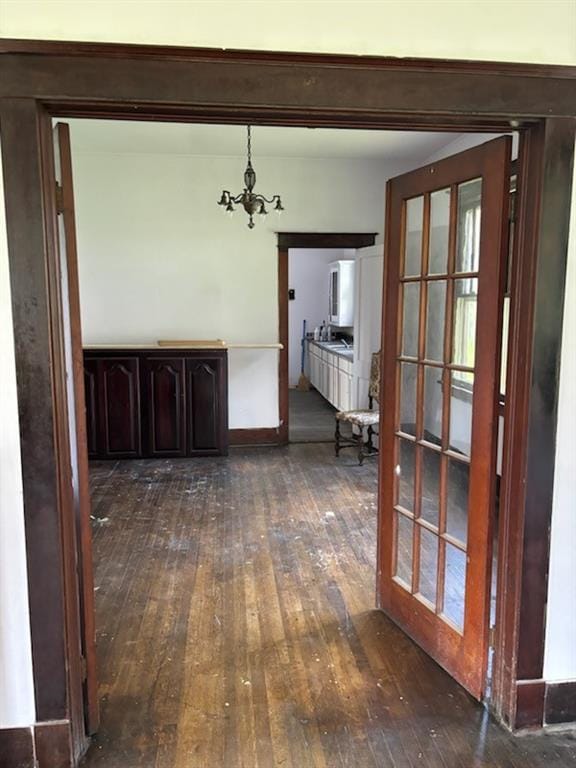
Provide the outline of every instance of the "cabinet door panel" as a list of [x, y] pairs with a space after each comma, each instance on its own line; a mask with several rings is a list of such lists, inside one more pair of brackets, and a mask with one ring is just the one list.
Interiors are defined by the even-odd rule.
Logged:
[[141, 454], [140, 396], [139, 375], [139, 361], [135, 358], [108, 358], [99, 360], [100, 416], [101, 453], [106, 457], [135, 457]]
[[97, 376], [97, 372], [98, 368], [96, 360], [84, 360], [84, 380], [85, 394], [86, 416], [87, 450], [90, 458], [96, 457], [98, 453], [98, 427]]
[[153, 358], [149, 357], [143, 363], [143, 395], [145, 399], [145, 414], [144, 425], [146, 433], [146, 455], [155, 457], [164, 456], [186, 456], [185, 424], [184, 377], [184, 358]]
[[220, 361], [211, 359], [189, 359], [187, 363], [187, 395], [188, 411], [187, 415], [188, 431], [188, 451], [189, 455], [220, 452], [222, 443], [221, 426], [221, 409], [219, 393], [221, 386], [222, 370]]

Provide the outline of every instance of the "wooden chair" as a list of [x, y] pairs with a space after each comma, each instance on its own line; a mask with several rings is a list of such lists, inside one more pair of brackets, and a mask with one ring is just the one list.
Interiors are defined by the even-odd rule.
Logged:
[[[380, 352], [372, 353], [370, 379], [368, 396], [369, 404], [368, 409], [362, 409], [347, 411], [341, 411], [336, 414], [335, 445], [335, 453], [338, 458], [341, 449], [353, 447], [358, 449], [358, 459], [361, 466], [366, 457], [375, 455], [379, 452], [373, 441], [375, 433], [374, 429], [379, 423], [379, 408], [374, 409], [374, 402], [379, 406], [380, 394]], [[340, 426], [343, 422], [351, 424], [351, 434], [347, 436], [341, 435]], [[364, 439], [364, 432], [365, 428], [367, 433], [367, 440]]]

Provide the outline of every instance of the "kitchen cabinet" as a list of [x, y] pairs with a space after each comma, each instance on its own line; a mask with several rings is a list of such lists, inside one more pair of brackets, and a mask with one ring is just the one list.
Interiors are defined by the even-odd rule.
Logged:
[[309, 356], [309, 371], [311, 384], [316, 389], [338, 410], [350, 410], [353, 406], [353, 398], [352, 373], [353, 367], [352, 360], [322, 346], [322, 343], [309, 342], [308, 346]]
[[351, 260], [339, 260], [330, 264], [329, 302], [329, 315], [330, 325], [340, 327], [349, 327], [354, 325], [354, 284], [355, 262]]
[[93, 348], [84, 350], [87, 431], [89, 457], [101, 459], [181, 457], [207, 455], [226, 455], [228, 445], [227, 352], [220, 349], [140, 349]]

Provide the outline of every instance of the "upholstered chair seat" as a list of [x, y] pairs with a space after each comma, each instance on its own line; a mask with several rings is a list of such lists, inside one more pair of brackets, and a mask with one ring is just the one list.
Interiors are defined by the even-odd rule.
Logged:
[[[369, 390], [369, 408], [346, 411], [341, 411], [336, 414], [335, 447], [336, 456], [338, 456], [341, 449], [351, 447], [357, 448], [360, 466], [366, 457], [377, 454], [378, 450], [374, 443], [375, 428], [379, 425], [379, 409], [374, 407], [374, 403], [378, 404], [380, 399], [380, 351], [372, 354]], [[340, 430], [341, 423], [349, 424], [352, 432], [347, 436], [342, 434]], [[364, 436], [366, 430], [366, 440]]]

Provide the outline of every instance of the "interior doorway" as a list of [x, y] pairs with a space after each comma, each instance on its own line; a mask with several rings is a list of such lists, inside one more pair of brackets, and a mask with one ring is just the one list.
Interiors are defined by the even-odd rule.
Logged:
[[[330, 277], [334, 265], [343, 262], [353, 265], [356, 255], [355, 249], [292, 249], [288, 250], [288, 300], [289, 322], [288, 350], [289, 358], [289, 439], [290, 443], [307, 442], [334, 442], [335, 412], [351, 409], [353, 351], [354, 347], [354, 312], [351, 304], [346, 318], [333, 316], [329, 307]], [[347, 297], [354, 297], [354, 292], [347, 286]], [[380, 307], [374, 307], [374, 311], [380, 316]], [[338, 375], [340, 362], [342, 366], [342, 375]], [[349, 370], [343, 370], [347, 362]], [[324, 360], [320, 357], [324, 350]]]
[[[322, 252], [323, 260], [323, 267], [328, 268], [325, 270], [320, 270], [322, 274], [319, 281], [319, 285], [324, 287], [319, 289], [320, 293], [315, 299], [315, 303], [326, 307], [328, 312], [333, 316], [332, 305], [328, 306], [329, 292], [331, 284], [328, 273], [334, 264], [338, 264], [342, 262], [349, 264], [353, 264], [357, 255], [355, 250], [343, 250], [327, 249]], [[375, 235], [357, 234], [349, 235], [338, 233], [331, 235], [316, 235], [311, 238], [317, 245], [320, 238], [324, 238], [324, 242], [333, 244], [335, 240], [341, 242], [353, 243], [361, 245], [365, 247], [373, 247]], [[460, 231], [459, 227], [461, 228], [465, 226], [459, 218], [458, 221], [455, 220], [451, 223], [442, 226], [442, 234], [444, 246], [449, 249], [449, 242], [451, 243], [450, 248], [455, 249], [459, 237], [463, 240], [464, 236]], [[338, 383], [330, 379], [325, 382], [318, 385], [318, 394], [329, 402], [331, 397], [333, 399], [336, 393], [342, 393]], [[406, 258], [406, 255], [402, 256], [401, 253], [407, 253], [407, 249], [413, 247], [406, 238], [398, 238], [398, 243], [402, 242], [403, 246], [399, 246], [395, 252], [389, 240], [388, 253], [391, 254], [390, 258]], [[414, 247], [422, 254], [419, 258], [428, 259], [430, 250], [433, 246], [421, 234], [420, 239]], [[382, 327], [383, 337], [387, 342], [387, 349], [391, 348], [390, 340], [396, 337], [396, 331], [392, 323], [385, 321]], [[479, 647], [483, 648], [482, 653], [487, 654], [487, 648], [488, 640], [487, 631], [483, 631], [475, 636], [475, 641]], [[438, 168], [442, 168], [446, 165], [451, 167], [450, 163], [457, 164], [462, 163], [469, 155], [465, 154], [463, 155], [458, 155], [456, 159], [452, 161], [448, 160], [440, 161], [439, 165], [434, 165], [434, 169]], [[390, 399], [393, 401], [396, 396], [393, 384], [390, 380], [388, 383], [384, 383], [384, 400]], [[466, 321], [458, 320], [461, 326], [473, 337], [475, 337], [476, 331], [476, 325], [471, 321]], [[389, 239], [393, 236], [394, 228], [400, 226], [400, 218], [396, 221], [390, 217], [386, 225]], [[287, 301], [290, 307], [290, 289], [295, 290], [294, 286], [290, 287], [290, 272], [288, 269], [288, 290], [283, 298], [284, 303], [280, 311], [281, 317], [285, 309]], [[422, 234], [425, 230], [429, 234], [430, 238], [434, 235], [434, 230], [430, 223], [424, 217], [420, 230]], [[451, 344], [455, 334], [452, 326], [448, 326], [450, 329], [450, 342], [445, 341], [440, 344], [441, 351], [444, 353], [444, 348], [448, 349], [449, 343]], [[505, 217], [504, 208], [494, 204], [490, 198], [487, 205], [492, 206], [489, 210], [497, 211], [500, 215]], [[299, 252], [295, 248], [292, 252], [295, 258], [300, 258], [304, 257], [310, 259], [312, 251]], [[460, 271], [464, 276], [460, 280], [466, 279], [473, 282], [479, 276], [475, 273], [470, 277], [469, 270]], [[415, 521], [425, 520], [425, 516], [419, 512], [413, 510], [406, 510], [407, 514], [412, 513]], [[407, 317], [409, 317], [411, 322], [416, 322], [415, 328], [418, 328], [422, 325], [413, 319], [417, 316], [414, 309], [407, 311]], [[494, 367], [497, 367], [499, 351], [498, 345], [495, 345], [492, 355]], [[280, 248], [280, 253], [285, 255], [280, 257], [288, 260], [288, 265], [290, 262], [291, 249], [284, 249]], [[468, 348], [473, 342], [469, 340], [463, 339], [460, 345], [466, 354], [468, 354]], [[347, 404], [348, 409], [353, 407], [353, 400], [351, 394], [354, 388], [351, 384], [348, 389], [348, 396], [349, 400]], [[374, 308], [372, 314], [377, 317], [381, 315], [382, 308], [381, 303], [377, 302], [377, 304]], [[434, 285], [426, 283], [430, 294], [434, 287], [441, 285], [442, 280], [436, 280], [436, 275], [434, 281]], [[296, 242], [295, 238], [300, 237], [300, 243], [303, 239], [310, 238], [310, 236], [306, 236], [290, 235], [292, 236], [283, 235], [284, 238], [291, 237], [291, 243]], [[424, 355], [421, 360], [428, 363], [430, 367], [435, 370], [434, 365], [434, 360]], [[288, 340], [287, 349], [283, 350], [284, 355], [289, 351], [292, 346], [293, 349], [294, 344], [290, 345], [290, 327], [288, 324]], [[474, 231], [466, 235], [466, 237], [476, 243], [478, 236]], [[462, 612], [464, 611], [464, 594], [462, 594], [460, 602], [456, 609]], [[389, 439], [388, 435], [384, 435], [382, 445], [384, 453], [390, 453], [384, 441]], [[389, 525], [383, 522], [381, 517], [381, 531], [383, 526], [392, 529], [398, 530], [398, 527], [394, 528], [394, 521]], [[313, 381], [316, 381], [317, 374], [310, 367], [310, 361], [308, 370]], [[483, 684], [474, 690], [475, 696], [480, 697], [483, 690]], [[420, 487], [422, 486], [422, 479], [418, 480], [418, 474], [413, 472], [414, 480], [416, 484]], [[446, 544], [446, 538], [449, 534], [442, 532], [441, 536], [445, 536], [441, 540], [445, 548], [453, 544]], [[290, 365], [289, 368], [288, 385], [290, 382], [290, 377], [294, 383], [296, 373], [294, 371], [290, 372]], [[411, 626], [408, 629], [413, 636], [419, 632], [418, 627]], [[418, 170], [413, 172], [414, 178], [422, 178], [423, 171]], [[438, 659], [438, 654], [430, 644], [426, 648]], [[418, 407], [415, 406], [415, 412], [422, 413], [422, 405], [423, 399], [421, 399]], [[496, 306], [493, 312], [488, 314], [492, 315], [501, 313], [501, 306]], [[474, 371], [474, 365], [472, 361], [472, 366], [468, 366], [465, 371], [466, 375], [471, 376], [470, 368]], [[429, 442], [432, 440], [430, 429], [423, 438]], [[457, 203], [452, 204], [448, 203], [448, 207], [444, 206], [443, 211], [451, 211], [450, 204], [453, 208]], [[490, 515], [490, 504], [484, 508], [484, 515]], [[483, 148], [478, 150], [469, 150], [469, 153], [476, 154], [483, 152]], [[483, 400], [487, 402], [491, 399], [485, 395], [477, 395]], [[501, 244], [499, 241], [494, 245], [495, 251], [500, 250]], [[495, 467], [491, 467], [488, 472], [492, 478], [495, 471]], [[443, 558], [437, 554], [433, 561], [436, 563]], [[467, 679], [465, 675], [460, 674], [459, 678], [463, 683]], [[415, 389], [419, 392], [423, 391], [424, 383]], [[363, 293], [360, 298], [366, 302], [367, 300], [367, 294]], [[407, 367], [409, 363], [402, 358], [402, 366]], [[445, 310], [443, 316], [447, 317], [450, 314], [451, 310]], [[306, 278], [303, 283], [310, 286], [311, 280]], [[431, 304], [440, 306], [443, 303], [439, 300]], [[371, 328], [374, 324], [373, 317], [368, 324]], [[445, 289], [443, 302], [445, 302], [448, 294]], [[381, 537], [380, 545], [386, 541], [386, 537]], [[346, 324], [342, 326], [349, 331], [351, 326]], [[467, 242], [466, 246], [469, 250], [474, 247]], [[390, 198], [390, 190], [393, 186], [394, 182], [390, 182], [389, 191]], [[452, 299], [453, 303], [451, 306], [455, 306], [457, 302], [456, 299]], [[445, 665], [450, 666], [444, 659], [440, 659]], [[401, 617], [397, 615], [396, 619], [402, 623]], [[390, 279], [390, 273], [388, 270], [387, 275], [388, 282]], [[453, 182], [447, 181], [448, 189]], [[174, 362], [169, 362], [173, 370], [174, 368]], [[485, 564], [476, 567], [482, 568], [486, 568]], [[421, 214], [424, 215], [424, 207], [422, 206]], [[322, 316], [322, 325], [324, 325], [325, 318]], [[507, 144], [507, 150], [509, 156], [510, 148]], [[486, 417], [486, 422], [490, 424], [490, 419]], [[408, 429], [408, 426], [404, 425], [401, 429]], [[279, 269], [279, 275], [282, 275], [282, 269]], [[389, 608], [390, 612], [394, 612], [393, 608]], [[474, 674], [478, 674], [477, 670], [473, 670]], [[466, 533], [461, 537], [466, 539]], [[488, 548], [488, 544], [485, 542], [485, 548]], [[469, 669], [466, 674], [472, 674]], [[362, 309], [366, 312], [366, 305]], [[441, 485], [437, 485], [437, 492]], [[355, 258], [342, 258], [351, 256]], [[396, 535], [396, 540], [398, 543], [398, 535]], [[500, 327], [497, 322], [495, 327]], [[448, 237], [448, 231], [452, 232]], [[322, 273], [326, 270], [326, 276]], [[424, 295], [423, 291], [418, 295]], [[354, 321], [354, 315], [350, 316]], [[353, 351], [355, 345], [351, 345]], [[416, 422], [412, 425], [416, 428]], [[414, 590], [418, 592], [418, 586]], [[347, 337], [351, 340], [349, 333]], [[419, 542], [423, 535], [421, 533]], [[473, 252], [470, 258], [474, 257]], [[372, 352], [378, 351], [375, 348]], [[426, 531], [430, 532], [427, 526]], [[506, 168], [503, 173], [507, 173]], [[439, 273], [441, 278], [443, 273]], [[452, 446], [451, 450], [456, 450]], [[120, 458], [124, 454], [119, 454]], [[393, 469], [393, 474], [397, 470]], [[466, 546], [463, 541], [462, 546]], [[417, 549], [419, 545], [414, 545]], [[422, 641], [425, 646], [426, 641]], [[410, 237], [413, 239], [412, 232]], [[336, 394], [337, 399], [340, 395]], [[326, 338], [322, 341], [328, 341]], [[453, 455], [452, 459], [456, 460]], [[442, 189], [446, 189], [445, 185]], [[363, 321], [367, 321], [365, 317]], [[352, 328], [355, 323], [353, 321]], [[62, 127], [59, 132], [62, 132]], [[428, 203], [429, 207], [432, 204]], [[300, 292], [299, 287], [297, 292]], [[318, 319], [318, 324], [321, 322]], [[292, 368], [296, 367], [293, 364]], [[424, 626], [421, 623], [420, 627]], [[323, 311], [321, 307], [320, 312]], [[351, 367], [350, 372], [353, 371]], [[476, 536], [477, 532], [473, 534]], [[331, 315], [329, 319], [332, 319]], [[410, 280], [412, 279], [409, 275]], [[292, 335], [295, 336], [294, 332]]]
[[[7, 187], [7, 197], [11, 218], [9, 232], [10, 254], [15, 270], [18, 270], [18, 255], [29, 246], [34, 250], [30, 241], [37, 237], [39, 242], [43, 239], [39, 234], [39, 227], [43, 227], [41, 223], [49, 220], [55, 208], [53, 194], [49, 190], [49, 182], [50, 154], [47, 149], [50, 143], [45, 141], [44, 131], [46, 123], [45, 105], [39, 101], [35, 101], [46, 86], [41, 82], [37, 90], [33, 91], [35, 97], [25, 104], [21, 100], [17, 103], [3, 104], [3, 146], [5, 150]], [[538, 222], [529, 225], [527, 211], [537, 209], [540, 203], [540, 199], [547, 199], [545, 191], [547, 184], [542, 185], [542, 181], [539, 175], [541, 161], [549, 156], [552, 146], [560, 147], [562, 156], [565, 157], [565, 149], [573, 138], [569, 130], [565, 130], [555, 119], [538, 124], [533, 131], [530, 126], [523, 126], [524, 143], [521, 166], [523, 176], [531, 182], [527, 187], [525, 206], [520, 217], [520, 230], [522, 235], [523, 251], [531, 264], [537, 264], [541, 254], [541, 247], [534, 245], [530, 247], [529, 243], [541, 242], [536, 238], [529, 239], [528, 232], [538, 233]], [[432, 107], [427, 119], [429, 127], [431, 115], [436, 114], [435, 109], [439, 109], [438, 114], [444, 114], [443, 126], [449, 123], [456, 124], [459, 114], [462, 125], [466, 122], [464, 107], [457, 108], [455, 103], [443, 108], [437, 105]], [[530, 323], [521, 323], [521, 317], [518, 313], [521, 302], [517, 305], [514, 329], [512, 334], [514, 349], [517, 353], [519, 343], [526, 342], [526, 348], [532, 349], [532, 337], [527, 336], [526, 325], [532, 327]], [[476, 77], [479, 82], [486, 82], [486, 91], [481, 91], [483, 95], [479, 99], [482, 104], [474, 114], [487, 114], [486, 99], [489, 103], [494, 90], [499, 91], [498, 85], [491, 89], [486, 81], [486, 77], [478, 71], [461, 75], [464, 81]], [[53, 276], [54, 260], [53, 242], [51, 240], [45, 244], [45, 252], [46, 264], [38, 265], [34, 275], [37, 282], [42, 283], [42, 275]], [[429, 88], [429, 72], [423, 72], [422, 77], [422, 83], [426, 82], [426, 90], [418, 89], [414, 90], [409, 88], [401, 92], [406, 94], [406, 98], [409, 102], [416, 92], [421, 95], [425, 93], [442, 93], [442, 98], [450, 100], [450, 88], [437, 90]], [[544, 179], [558, 178], [564, 191], [569, 187], [561, 170], [561, 164], [552, 161], [542, 165]], [[37, 614], [34, 608], [37, 604], [35, 588], [38, 579], [32, 572], [31, 579], [31, 588], [33, 612], [33, 640], [38, 646], [38, 640], [42, 632], [41, 622], [37, 622]], [[535, 296], [530, 290], [533, 280], [530, 271], [523, 268], [519, 270], [518, 276], [520, 280], [515, 289], [523, 295]], [[519, 390], [515, 385], [514, 391], [513, 412], [517, 415], [530, 399], [523, 395], [524, 389]], [[16, 235], [17, 228], [21, 221], [20, 209], [27, 212], [30, 207], [34, 208], [35, 216], [31, 218], [30, 227], [22, 227], [20, 232], [26, 232], [26, 236]], [[510, 366], [514, 376], [514, 384], [524, 381], [529, 374], [520, 370], [518, 360], [514, 359]], [[505, 530], [510, 530], [510, 500], [507, 495], [515, 482], [516, 473], [508, 482], [508, 488], [506, 492], [506, 519], [504, 526]], [[50, 345], [54, 365], [52, 369], [61, 374], [62, 363], [57, 345]], [[526, 424], [534, 422], [533, 413], [524, 420], [524, 427], [515, 418], [514, 425], [514, 435], [521, 436], [527, 428]], [[56, 66], [50, 70], [47, 80], [51, 83], [62, 75], [62, 71], [59, 67], [58, 61], [53, 61], [48, 54], [48, 61]], [[53, 317], [52, 330], [59, 327], [61, 316], [61, 310], [57, 298], [52, 305]], [[510, 450], [511, 440], [507, 439], [507, 451], [508, 459], [515, 468], [515, 473], [523, 459]], [[34, 368], [49, 390], [52, 391], [50, 383], [54, 379], [49, 379], [46, 366]], [[62, 406], [65, 399], [57, 387], [54, 395], [61, 419], [66, 410]], [[515, 670], [512, 670], [512, 682], [508, 679], [504, 681], [499, 679], [500, 702], [504, 702], [501, 694], [504, 688], [509, 685], [516, 686]], [[68, 97], [62, 96], [58, 106], [51, 105], [50, 109], [65, 114]], [[49, 712], [51, 701], [41, 694], [40, 699], [39, 711], [45, 713]], [[29, 351], [24, 347], [18, 350], [21, 374]], [[15, 301], [17, 306], [20, 297], [24, 294], [31, 283], [20, 284], [16, 282], [18, 290]], [[510, 562], [511, 553], [518, 551], [508, 540], [504, 543], [507, 548], [505, 562]], [[139, 61], [127, 66], [124, 60], [121, 65], [133, 69], [131, 77], [138, 79]], [[51, 658], [49, 653], [35, 660], [35, 673], [44, 669], [43, 663], [44, 657]], [[83, 105], [76, 104], [76, 109], [80, 108], [85, 110], [85, 114], [96, 108], [88, 99]], [[413, 103], [407, 105], [405, 115], [419, 114], [417, 105]], [[505, 99], [498, 101], [498, 107], [493, 107], [489, 114], [502, 114], [502, 103], [508, 103]], [[25, 480], [25, 493], [33, 492], [34, 483], [28, 476]], [[341, 63], [343, 72], [351, 77], [359, 73], [352, 67], [347, 67]], [[492, 120], [491, 125], [499, 130], [506, 130], [503, 120]], [[523, 107], [521, 103], [514, 109], [509, 110], [511, 115], [516, 117], [523, 113]], [[115, 108], [117, 117], [121, 112], [121, 107], [114, 107], [111, 100], [106, 107], [111, 115]], [[328, 112], [325, 108], [318, 111], [317, 117], [328, 121]], [[25, 424], [25, 431], [28, 438], [38, 426], [35, 422], [30, 429]], [[23, 451], [24, 458], [28, 456], [31, 443], [25, 441]], [[66, 89], [51, 88], [46, 93], [69, 93]], [[515, 650], [511, 646], [504, 643], [502, 647], [504, 655]], [[64, 470], [60, 465], [63, 460], [62, 456], [56, 456], [56, 466], [60, 466], [59, 472], [63, 474]], [[331, 116], [334, 125], [340, 118], [335, 116], [336, 112], [340, 115], [343, 109], [340, 105], [340, 111], [333, 112]], [[126, 96], [116, 96], [115, 105], [123, 104]], [[510, 599], [515, 600], [514, 605], [518, 606], [522, 600], [517, 594]], [[531, 93], [530, 102], [533, 111], [535, 102], [532, 98], [531, 88], [527, 88], [527, 92]], [[463, 86], [459, 81], [457, 96], [461, 96]], [[154, 110], [150, 105], [155, 99], [151, 97], [148, 107], [150, 115]], [[516, 77], [521, 81], [524, 74], [516, 73], [510, 77]], [[384, 79], [390, 74], [383, 63]], [[467, 124], [467, 131], [475, 123], [471, 118]], [[53, 589], [49, 596], [52, 603], [56, 595]], [[69, 526], [69, 520], [67, 516], [63, 521], [64, 527]], [[38, 170], [41, 166], [43, 177], [38, 179]], [[28, 93], [27, 89], [29, 82], [25, 79], [24, 92]], [[485, 129], [489, 121], [484, 117], [483, 129]], [[41, 141], [37, 125], [41, 125], [42, 143]], [[542, 610], [542, 601], [538, 601], [538, 611]], [[359, 111], [357, 116], [366, 113], [365, 108]], [[427, 123], [423, 118], [419, 124], [417, 120], [413, 125]], [[469, 93], [479, 93], [474, 88], [470, 88]], [[65, 551], [64, 557], [69, 558], [72, 554]], [[446, 74], [438, 73], [437, 77], [444, 78]], [[542, 107], [543, 111], [539, 114], [551, 113]], [[527, 669], [532, 665], [525, 663], [523, 669]], [[402, 73], [396, 73], [397, 78], [402, 79]], [[311, 63], [310, 67], [318, 69], [316, 64]], [[520, 87], [516, 92], [520, 95], [523, 91]], [[51, 429], [51, 420], [47, 425], [46, 429]], [[381, 109], [382, 114], [387, 114], [387, 109]], [[529, 663], [532, 659], [529, 652], [527, 658]], [[107, 81], [112, 83], [117, 81], [112, 78]], [[46, 402], [52, 402], [51, 398], [47, 396]], [[252, 66], [257, 69], [260, 65], [256, 63]], [[69, 646], [66, 653], [73, 653]], [[67, 515], [67, 510], [63, 509], [62, 514]], [[180, 82], [179, 78], [175, 78], [174, 83]], [[237, 114], [236, 119], [245, 119]], [[27, 203], [20, 208], [18, 203]], [[430, 73], [430, 79], [434, 80], [434, 75]], [[446, 114], [457, 116], [446, 118]], [[554, 230], [550, 226], [549, 236]], [[30, 546], [34, 547], [34, 536]], [[16, 315], [16, 324], [18, 327], [18, 315]], [[11, 57], [9, 65], [14, 65]], [[44, 319], [40, 318], [38, 322], [43, 323]], [[101, 100], [99, 110], [103, 109]], [[184, 69], [189, 65], [181, 64]], [[539, 674], [530, 676], [535, 679]], [[185, 97], [182, 103], [188, 103]], [[271, 103], [275, 103], [275, 99], [271, 98]], [[477, 125], [483, 121], [477, 119]], [[48, 221], [48, 229], [50, 235], [50, 225]], [[528, 370], [532, 362], [528, 361]], [[87, 50], [84, 55], [91, 55]], [[66, 490], [64, 483], [61, 490]], [[340, 71], [338, 77], [344, 76]], [[504, 622], [507, 628], [510, 623]], [[47, 214], [42, 205], [46, 206]], [[535, 308], [530, 304], [531, 311]], [[347, 113], [348, 118], [353, 113]], [[44, 252], [41, 247], [38, 252]], [[28, 263], [25, 258], [22, 263]], [[554, 219], [547, 219], [548, 223]], [[548, 215], [550, 209], [546, 208]], [[388, 115], [388, 120], [393, 119]], [[557, 114], [553, 110], [551, 114]], [[527, 618], [523, 615], [523, 621]], [[410, 72], [404, 73], [409, 76]], [[71, 583], [67, 582], [72, 589]], [[348, 92], [352, 93], [354, 88]], [[43, 111], [41, 116], [39, 110]]]

